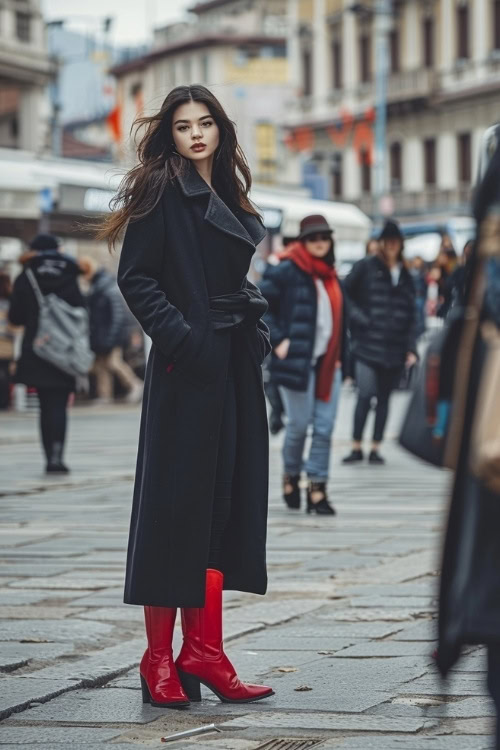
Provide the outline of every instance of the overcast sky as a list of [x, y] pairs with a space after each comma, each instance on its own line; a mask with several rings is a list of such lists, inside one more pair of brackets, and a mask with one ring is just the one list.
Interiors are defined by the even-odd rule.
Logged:
[[42, 0], [42, 10], [46, 20], [65, 19], [71, 29], [90, 32], [97, 31], [101, 28], [101, 20], [107, 16], [113, 17], [114, 21], [111, 38], [115, 45], [135, 45], [151, 40], [152, 28], [170, 22], [182, 19], [186, 9], [196, 4], [195, 0], [84, 0]]

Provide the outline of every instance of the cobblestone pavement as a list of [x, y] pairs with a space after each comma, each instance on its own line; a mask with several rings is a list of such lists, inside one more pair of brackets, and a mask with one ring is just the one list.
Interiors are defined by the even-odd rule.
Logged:
[[[183, 712], [142, 706], [137, 666], [145, 645], [141, 609], [121, 603], [125, 554], [139, 416], [138, 409], [127, 407], [73, 409], [68, 456], [73, 472], [68, 478], [46, 479], [42, 474], [34, 414], [0, 417], [1, 476], [0, 645], [0, 747], [74, 748], [109, 748], [160, 747], [163, 735], [216, 722], [223, 732], [171, 743], [171, 748], [294, 750], [298, 748], [357, 750], [481, 750], [492, 747], [493, 709], [486, 692], [483, 654], [479, 648], [469, 648], [447, 683], [440, 682], [433, 665], [437, 570], [448, 475], [415, 462], [390, 440], [386, 444], [387, 467], [341, 467], [339, 458], [347, 450], [353, 395], [347, 390], [342, 401], [334, 449], [331, 494], [339, 515], [324, 519], [286, 510], [280, 497], [280, 436], [273, 438], [269, 528], [269, 594], [264, 598], [231, 592], [226, 597], [226, 646], [243, 679], [271, 683], [277, 695], [257, 705], [223, 705], [208, 691], [202, 703]], [[406, 396], [395, 395], [389, 434], [395, 436]]]

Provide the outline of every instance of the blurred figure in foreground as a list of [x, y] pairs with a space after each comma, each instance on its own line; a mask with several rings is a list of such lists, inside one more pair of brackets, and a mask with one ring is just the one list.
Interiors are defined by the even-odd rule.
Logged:
[[[454, 382], [451, 418], [446, 448], [447, 455], [446, 465], [456, 466], [444, 552], [440, 594], [438, 667], [445, 676], [458, 659], [463, 644], [486, 644], [488, 651], [488, 687], [496, 706], [498, 720], [500, 711], [500, 398], [500, 126], [496, 126], [485, 133], [480, 163], [481, 181], [474, 200], [478, 239], [471, 258], [471, 270], [466, 292], [466, 305], [458, 340], [458, 356], [446, 363]], [[500, 750], [500, 726], [497, 722], [496, 749]]]
[[332, 515], [335, 511], [328, 501], [327, 490], [331, 440], [341, 388], [342, 373], [341, 369], [345, 338], [345, 317], [343, 292], [335, 270], [333, 231], [323, 216], [313, 215], [302, 219], [299, 240], [288, 246], [277, 266], [269, 265], [260, 284], [261, 291], [269, 304], [266, 320], [270, 328], [273, 351], [271, 367], [272, 378], [279, 386], [287, 417], [283, 456], [284, 463], [283, 496], [288, 508], [300, 509], [300, 480], [305, 442], [309, 425], [313, 427], [312, 442], [305, 468], [309, 479], [307, 498], [307, 512]]
[[398, 225], [392, 221], [387, 221], [379, 237], [379, 253], [375, 256], [368, 256], [357, 262], [345, 280], [344, 285], [349, 302], [349, 312], [353, 354], [355, 359], [355, 377], [358, 390], [358, 399], [354, 415], [353, 441], [351, 453], [343, 459], [344, 465], [363, 461], [362, 441], [365, 425], [373, 397], [377, 400], [372, 446], [369, 458], [370, 464], [382, 464], [386, 462], [378, 451], [383, 436], [388, 413], [390, 393], [398, 386], [405, 364], [408, 368], [417, 362], [415, 328], [416, 320], [415, 291], [411, 276], [403, 262], [403, 237]]
[[53, 294], [71, 306], [84, 308], [85, 304], [77, 280], [81, 270], [74, 260], [60, 252], [57, 238], [48, 234], [38, 234], [30, 244], [30, 251], [21, 256], [20, 261], [24, 266], [24, 270], [15, 280], [9, 312], [9, 321], [16, 326], [24, 326], [21, 356], [17, 363], [14, 381], [37, 388], [40, 407], [40, 432], [46, 460], [46, 473], [65, 473], [69, 471], [63, 460], [67, 421], [67, 405], [69, 396], [76, 388], [76, 378], [40, 357], [34, 352], [34, 344], [37, 334], [39, 318], [39, 306], [29, 273], [33, 274], [34, 280], [43, 296]]
[[8, 319], [8, 313], [12, 288], [10, 277], [6, 272], [0, 271], [0, 409], [7, 409], [9, 405], [10, 395], [10, 369], [14, 356], [14, 337], [13, 333], [10, 329]]
[[128, 323], [128, 317], [124, 301], [114, 276], [104, 268], [99, 268], [94, 259], [87, 257], [80, 260], [80, 264], [90, 285], [87, 299], [90, 321], [90, 342], [92, 350], [96, 355], [93, 371], [96, 378], [97, 401], [104, 404], [113, 403], [113, 376], [117, 377], [127, 391], [126, 402], [137, 403], [142, 399], [143, 384], [123, 358], [122, 346], [125, 342], [125, 333]]

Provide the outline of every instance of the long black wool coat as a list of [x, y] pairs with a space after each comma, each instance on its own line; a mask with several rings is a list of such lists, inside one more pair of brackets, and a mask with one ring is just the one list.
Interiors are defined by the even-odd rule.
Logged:
[[[209, 313], [209, 299], [203, 261], [212, 248], [226, 246], [228, 253], [251, 252], [266, 234], [260, 220], [245, 212], [233, 213], [189, 164], [183, 175], [169, 183], [155, 209], [145, 219], [129, 224], [122, 249], [117, 280], [126, 302], [153, 343], [147, 367], [129, 542], [125, 590], [125, 603], [159, 606], [203, 607], [217, 455], [230, 345], [234, 347], [238, 417], [237, 454], [231, 515], [224, 541], [223, 566], [225, 588], [264, 594], [267, 586], [265, 550], [267, 522], [268, 478], [268, 433], [261, 364], [270, 349], [267, 336], [258, 324], [229, 336], [215, 332]], [[255, 288], [244, 278], [243, 285]]]

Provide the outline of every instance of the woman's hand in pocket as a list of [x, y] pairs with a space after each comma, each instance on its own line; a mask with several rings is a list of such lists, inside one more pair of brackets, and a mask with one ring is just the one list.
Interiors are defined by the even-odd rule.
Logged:
[[276, 355], [280, 360], [284, 360], [287, 357], [290, 345], [290, 339], [286, 338], [281, 341], [279, 345], [275, 347], [274, 351]]

